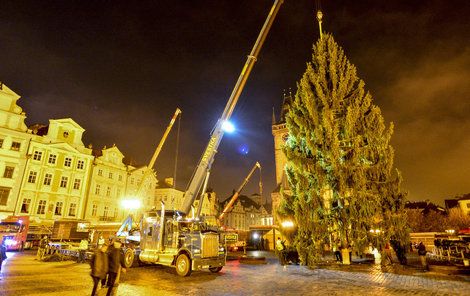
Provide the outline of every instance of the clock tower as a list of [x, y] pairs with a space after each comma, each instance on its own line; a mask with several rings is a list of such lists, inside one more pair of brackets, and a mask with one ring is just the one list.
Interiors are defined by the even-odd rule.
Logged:
[[285, 175], [285, 166], [287, 162], [287, 158], [282, 150], [282, 148], [286, 141], [288, 137], [288, 131], [285, 120], [285, 116], [288, 110], [288, 106], [292, 100], [292, 93], [289, 89], [289, 92], [284, 94], [283, 102], [280, 117], [278, 121], [277, 121], [273, 110], [272, 130], [272, 134], [274, 138], [274, 151], [276, 174], [276, 188], [271, 195], [272, 199], [273, 209], [274, 224], [278, 224], [277, 221], [276, 212], [280, 202], [281, 198], [281, 189], [285, 191], [288, 190], [288, 186], [287, 179]]

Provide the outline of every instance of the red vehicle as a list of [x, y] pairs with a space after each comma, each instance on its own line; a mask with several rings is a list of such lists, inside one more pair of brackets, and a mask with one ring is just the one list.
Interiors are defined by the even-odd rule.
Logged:
[[7, 251], [15, 250], [22, 251], [26, 242], [29, 225], [29, 216], [8, 216], [7, 218], [0, 221], [0, 239], [5, 239], [5, 244]]

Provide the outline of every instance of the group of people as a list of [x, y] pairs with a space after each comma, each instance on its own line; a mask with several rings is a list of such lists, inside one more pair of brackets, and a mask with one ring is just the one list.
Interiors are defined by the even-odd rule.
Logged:
[[101, 288], [107, 288], [107, 296], [111, 295], [113, 290], [118, 283], [121, 272], [126, 272], [124, 261], [124, 258], [121, 252], [121, 243], [115, 239], [110, 239], [108, 243], [99, 244], [90, 261], [91, 269], [91, 275], [94, 284], [91, 295], [95, 296], [99, 285], [101, 282]]

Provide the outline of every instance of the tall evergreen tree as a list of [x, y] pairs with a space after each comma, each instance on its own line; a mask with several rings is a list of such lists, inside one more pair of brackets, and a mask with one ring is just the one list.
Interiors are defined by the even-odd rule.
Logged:
[[312, 61], [308, 63], [306, 71], [298, 84], [295, 99], [291, 102], [286, 118], [289, 136], [284, 148], [287, 159], [286, 170], [290, 186], [289, 195], [285, 194], [280, 209], [281, 213], [295, 217], [297, 228], [294, 241], [303, 262], [310, 265], [320, 259], [326, 243], [339, 239], [343, 246], [349, 245], [360, 251], [372, 245], [382, 251], [387, 240], [395, 239], [405, 244], [407, 240], [406, 221], [403, 216], [404, 196], [400, 189], [401, 177], [399, 171], [393, 168], [394, 151], [390, 144], [393, 128], [393, 123], [386, 127], [379, 107], [373, 104], [371, 95], [364, 90], [364, 82], [357, 77], [355, 66], [348, 61], [342, 49], [334, 40], [333, 35], [325, 34], [313, 47]]

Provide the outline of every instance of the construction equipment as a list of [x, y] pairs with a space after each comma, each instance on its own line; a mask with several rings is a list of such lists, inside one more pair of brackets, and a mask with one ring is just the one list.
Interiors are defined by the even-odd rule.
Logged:
[[[143, 197], [143, 191], [147, 178], [152, 174], [154, 165], [169, 134], [175, 122], [178, 117], [182, 112], [179, 108], [177, 108], [158, 145], [148, 165], [141, 182], [137, 190], [137, 194], [136, 195], [139, 199]], [[119, 237], [124, 237], [133, 241], [139, 241], [140, 237], [136, 235], [129, 235], [132, 229], [138, 228], [135, 219], [132, 214], [129, 214], [120, 227], [116, 234]]]
[[[140, 248], [135, 251], [139, 253], [139, 258], [142, 262], [158, 264], [175, 267], [177, 273], [181, 276], [187, 276], [194, 270], [199, 270], [207, 268], [212, 272], [219, 272], [225, 264], [225, 250], [219, 238], [219, 230], [211, 227], [199, 220], [197, 215], [194, 220], [186, 217], [199, 192], [203, 196], [214, 158], [224, 133], [222, 125], [229, 120], [250, 73], [252, 69], [270, 28], [284, 0], [276, 0], [269, 14], [250, 54], [243, 68], [220, 119], [218, 120], [209, 140], [186, 190], [185, 189], [182, 211], [166, 211], [163, 201], [161, 211], [150, 211], [146, 213], [142, 222]], [[200, 189], [205, 182], [204, 190]]]
[[[234, 204], [238, 198], [240, 193], [245, 186], [248, 182], [254, 172], [257, 168], [261, 171], [261, 166], [258, 161], [256, 163], [251, 170], [240, 186], [237, 190], [232, 196], [232, 197], [225, 207], [222, 212], [219, 216], [218, 219], [221, 224], [222, 222], [224, 217], [226, 213], [228, 213], [232, 208]], [[261, 181], [260, 184], [260, 188], [262, 188], [261, 185]]]

